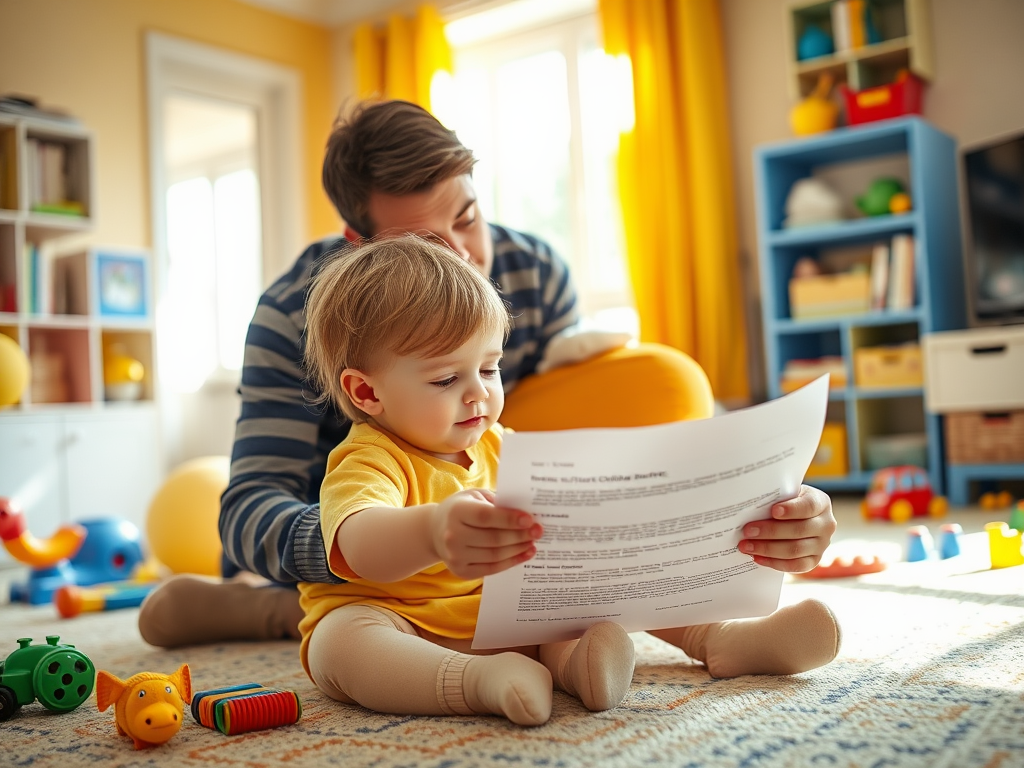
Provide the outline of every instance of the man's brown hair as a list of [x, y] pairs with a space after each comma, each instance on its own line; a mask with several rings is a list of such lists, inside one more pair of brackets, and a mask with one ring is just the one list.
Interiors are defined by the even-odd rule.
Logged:
[[324, 189], [341, 216], [350, 227], [366, 238], [376, 233], [368, 212], [370, 193], [377, 192], [397, 196], [425, 191], [450, 178], [470, 173], [475, 162], [471, 151], [462, 145], [454, 133], [446, 128], [426, 110], [409, 102], [394, 100], [382, 102], [365, 102], [357, 106], [349, 117], [336, 120], [328, 141], [322, 175]]
[[478, 332], [500, 332], [506, 339], [511, 327], [510, 311], [491, 282], [448, 247], [410, 233], [401, 237], [373, 239], [358, 247], [338, 252], [313, 276], [307, 298], [304, 361], [313, 388], [321, 393], [318, 402], [334, 401], [356, 424], [367, 420], [366, 414], [355, 407], [341, 386], [340, 375], [347, 367], [372, 374], [389, 363], [390, 355], [436, 357], [455, 351]]

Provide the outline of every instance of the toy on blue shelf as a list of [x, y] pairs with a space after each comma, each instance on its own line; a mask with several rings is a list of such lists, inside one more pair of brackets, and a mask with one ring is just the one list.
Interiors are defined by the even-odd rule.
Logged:
[[91, 659], [71, 645], [59, 643], [59, 635], [48, 635], [45, 644], [32, 645], [30, 637], [18, 639], [19, 647], [0, 663], [0, 721], [6, 721], [19, 708], [38, 699], [43, 706], [54, 712], [68, 712], [82, 704], [92, 693], [96, 671]]
[[922, 525], [915, 525], [908, 529], [907, 562], [919, 562], [929, 559], [929, 554], [933, 548], [933, 543], [931, 535], [927, 527]]
[[33, 567], [26, 583], [11, 585], [10, 596], [11, 602], [24, 602], [35, 605], [51, 602], [56, 591], [65, 585], [90, 586], [130, 580], [144, 561], [138, 527], [125, 519], [106, 518], [84, 521], [76, 525], [64, 526], [48, 539], [36, 539], [26, 529], [24, 514], [7, 499], [0, 503], [0, 537], [11, 556]]
[[944, 560], [960, 555], [961, 551], [959, 539], [962, 534], [962, 526], [956, 523], [946, 523], [941, 526], [938, 550], [939, 557]]

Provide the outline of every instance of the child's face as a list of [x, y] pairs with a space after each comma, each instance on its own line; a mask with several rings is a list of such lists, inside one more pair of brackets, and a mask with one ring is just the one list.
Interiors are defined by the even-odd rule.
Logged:
[[368, 377], [381, 412], [371, 416], [378, 425], [416, 447], [440, 458], [455, 461], [468, 448], [476, 444], [482, 436], [499, 418], [504, 402], [498, 365], [502, 355], [502, 335], [497, 332], [476, 334], [460, 347], [447, 355], [430, 358], [394, 356], [390, 366], [380, 374]]

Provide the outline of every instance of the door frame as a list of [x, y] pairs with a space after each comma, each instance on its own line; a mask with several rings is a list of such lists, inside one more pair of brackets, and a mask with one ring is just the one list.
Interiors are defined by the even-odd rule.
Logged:
[[[257, 58], [151, 30], [145, 34], [146, 73], [152, 234], [158, 331], [161, 298], [164, 294], [169, 263], [165, 193], [170, 182], [164, 160], [164, 97], [172, 92], [243, 104], [256, 108], [258, 127], [257, 161], [259, 174], [262, 229], [262, 272], [264, 289], [287, 269], [305, 244], [307, 212], [304, 180], [303, 111], [302, 80], [298, 70]], [[161, 433], [165, 458], [171, 465], [186, 457], [188, 439], [182, 434], [181, 399], [163, 391], [157, 368], [156, 387], [161, 416]], [[154, 339], [159, 348], [160, 333]]]

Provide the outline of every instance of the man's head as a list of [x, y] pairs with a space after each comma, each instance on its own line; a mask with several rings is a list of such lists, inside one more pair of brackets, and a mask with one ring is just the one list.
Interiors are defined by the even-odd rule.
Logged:
[[346, 235], [350, 240], [397, 233], [413, 232], [438, 237], [485, 275], [489, 274], [493, 256], [489, 231], [479, 211], [470, 173], [476, 160], [454, 135], [423, 108], [401, 100], [362, 104], [346, 119], [337, 121], [329, 139], [323, 169], [323, 187], [347, 225]]
[[343, 374], [349, 369], [361, 372], [366, 380], [387, 371], [399, 356], [424, 360], [452, 355], [477, 336], [496, 339], [497, 359], [511, 326], [509, 310], [490, 281], [442, 245], [412, 234], [370, 241], [337, 255], [320, 269], [311, 282], [307, 302], [305, 361], [311, 380], [326, 401], [329, 397], [355, 422], [367, 421], [368, 412], [354, 404], [353, 392], [347, 392]]

